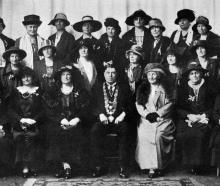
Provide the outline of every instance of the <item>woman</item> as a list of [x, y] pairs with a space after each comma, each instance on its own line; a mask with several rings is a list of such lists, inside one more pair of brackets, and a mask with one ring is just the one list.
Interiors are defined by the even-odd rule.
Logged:
[[56, 170], [55, 177], [62, 177], [67, 179], [71, 177], [72, 173], [72, 167], [74, 164], [74, 171], [76, 171], [76, 165], [81, 166], [82, 160], [82, 153], [81, 151], [84, 140], [87, 137], [84, 135], [85, 123], [85, 118], [87, 115], [87, 110], [89, 102], [86, 90], [81, 90], [76, 81], [80, 78], [75, 75], [78, 70], [70, 66], [63, 66], [55, 75], [55, 79], [59, 85], [57, 90], [52, 93], [46, 91], [43, 96], [44, 101], [46, 110], [48, 125], [47, 135], [48, 151], [46, 161], [56, 164]]
[[144, 54], [143, 50], [140, 46], [136, 45], [133, 45], [130, 49], [126, 51], [126, 58], [128, 59], [129, 63], [125, 69], [125, 79], [127, 83], [128, 81], [131, 90], [133, 94], [135, 93], [138, 86], [140, 84], [143, 71], [143, 59]]
[[191, 62], [188, 66], [184, 76], [189, 79], [179, 87], [178, 96], [177, 111], [178, 115], [177, 130], [176, 139], [177, 137], [177, 146], [181, 148], [182, 163], [189, 169], [192, 174], [198, 174], [202, 166], [203, 166], [207, 163], [208, 153], [208, 149], [210, 129], [212, 124], [211, 116], [213, 105], [215, 95], [212, 89], [208, 83], [204, 78], [204, 74], [206, 71], [200, 65], [195, 62]]
[[198, 40], [194, 41], [193, 45], [190, 50], [193, 55], [197, 57], [195, 59], [194, 61], [201, 65], [202, 68], [208, 71], [207, 72], [205, 75], [205, 78], [211, 82], [215, 83], [219, 80], [220, 76], [220, 70], [219, 61], [216, 59], [210, 57], [211, 53], [211, 52], [213, 49], [213, 47], [209, 46], [207, 42], [208, 41], [201, 40]]
[[36, 155], [37, 139], [39, 132], [38, 127], [43, 116], [43, 112], [41, 102], [41, 98], [38, 85], [36, 87], [36, 76], [32, 69], [28, 68], [29, 67], [24, 67], [21, 74], [22, 85], [17, 87], [11, 93], [7, 101], [8, 105], [8, 113], [10, 120], [12, 124], [13, 132], [13, 136], [15, 147], [15, 164], [20, 163], [23, 167], [22, 171], [23, 177], [27, 177], [31, 175], [36, 176], [37, 174], [34, 163], [36, 163]]
[[81, 41], [79, 46], [77, 50], [77, 58], [75, 62], [73, 63], [74, 67], [78, 68], [81, 73], [83, 77], [83, 85], [86, 90], [91, 91], [91, 90], [97, 79], [97, 72], [93, 59], [93, 50], [91, 42], [89, 39], [85, 39]]
[[165, 80], [165, 73], [160, 64], [156, 63], [150, 63], [145, 67], [144, 74], [148, 77], [139, 87], [137, 91], [136, 106], [138, 112], [141, 117], [140, 122], [138, 128], [138, 134], [136, 154], [136, 159], [141, 169], [149, 169], [149, 177], [152, 178], [161, 175], [163, 169], [168, 165], [171, 160], [173, 142], [174, 138], [173, 134], [175, 130], [174, 124], [171, 118], [171, 113], [173, 104], [171, 100], [172, 94], [170, 88]]
[[61, 61], [55, 60], [55, 56], [56, 50], [55, 46], [53, 46], [50, 40], [44, 40], [44, 42], [38, 52], [38, 55], [45, 57], [41, 60], [40, 60], [36, 66], [35, 71], [37, 74], [40, 81], [41, 89], [44, 91], [48, 91], [55, 86], [54, 74], [62, 65]]
[[133, 14], [126, 18], [126, 19], [125, 23], [129, 26], [134, 26], [132, 29], [125, 33], [122, 37], [123, 43], [124, 41], [125, 50], [128, 50], [131, 46], [136, 44], [142, 47], [144, 51], [146, 51], [144, 62], [144, 66], [147, 64], [150, 58], [150, 44], [149, 44], [152, 38], [151, 34], [148, 28], [145, 27], [149, 22], [151, 19], [152, 18], [148, 15], [142, 10], [138, 10], [133, 13]]
[[26, 56], [26, 52], [16, 47], [12, 47], [3, 53], [3, 57], [6, 61], [6, 63], [5, 67], [0, 70], [0, 77], [2, 89], [2, 99], [5, 100], [10, 94], [12, 90], [18, 86], [22, 85], [20, 74], [22, 67], [23, 69], [22, 61], [25, 57]]
[[211, 31], [212, 27], [213, 26], [209, 25], [209, 19], [203, 16], [199, 16], [196, 20], [196, 22], [193, 26], [192, 28], [195, 33], [194, 38], [192, 39], [197, 40], [202, 40], [206, 41], [208, 45], [214, 46], [218, 47], [216, 49], [211, 51], [210, 56], [214, 56], [219, 55], [218, 49], [220, 45], [220, 37], [216, 34]]

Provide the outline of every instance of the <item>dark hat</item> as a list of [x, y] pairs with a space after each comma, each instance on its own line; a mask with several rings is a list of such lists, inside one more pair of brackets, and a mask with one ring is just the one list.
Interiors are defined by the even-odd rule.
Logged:
[[82, 40], [81, 40], [78, 45], [78, 49], [82, 47], [83, 46], [87, 47], [89, 50], [93, 50], [94, 49], [93, 44], [91, 39], [87, 38], [86, 38]]
[[27, 76], [31, 76], [33, 79], [33, 77], [36, 78], [37, 77], [35, 71], [32, 69], [26, 66], [24, 66], [21, 70], [21, 75], [20, 73], [21, 77], [23, 77], [27, 75]]
[[175, 24], [179, 25], [177, 24], [179, 24], [179, 20], [184, 18], [190, 20], [188, 21], [193, 22], [195, 19], [195, 15], [193, 10], [187, 9], [181, 9], [183, 10], [179, 10], [177, 13], [177, 17], [175, 21]]
[[83, 24], [85, 23], [89, 23], [91, 24], [93, 28], [92, 32], [95, 32], [101, 29], [102, 27], [102, 26], [101, 22], [100, 22], [96, 20], [94, 20], [92, 16], [86, 15], [88, 16], [83, 16], [82, 19], [82, 21], [75, 23], [73, 26], [74, 29], [79, 32], [83, 32], [82, 29]]
[[70, 23], [67, 19], [67, 16], [63, 13], [57, 13], [54, 18], [55, 19], [52, 19], [48, 25], [54, 25], [55, 27], [55, 24], [56, 20], [60, 20], [64, 21], [66, 26], [70, 25]]
[[112, 18], [106, 18], [104, 24], [106, 27], [110, 26], [115, 28], [118, 35], [119, 35], [121, 31], [121, 26], [120, 28], [119, 23], [116, 19]]
[[33, 15], [30, 15], [24, 16], [24, 21], [22, 22], [24, 26], [25, 25], [26, 27], [26, 25], [35, 24], [39, 26], [41, 25], [42, 21], [41, 21], [39, 16], [37, 15], [31, 14]]
[[65, 71], [71, 72], [69, 73], [72, 75], [72, 79], [74, 76], [74, 72], [75, 68], [69, 65], [65, 65], [67, 66], [62, 66], [56, 73], [55, 71], [54, 78], [56, 81], [60, 81], [61, 79], [61, 74]]
[[19, 47], [14, 47], [14, 46], [10, 48], [3, 53], [2, 57], [6, 60], [8, 60], [11, 54], [14, 53], [18, 54], [20, 58], [20, 60], [23, 60], [26, 56], [27, 55], [25, 51], [21, 49], [17, 48]]
[[44, 40], [42, 44], [40, 49], [38, 50], [38, 54], [39, 56], [43, 56], [43, 49], [47, 47], [48, 47], [52, 48], [53, 52], [53, 55], [56, 51], [56, 48], [52, 43], [50, 40]]
[[159, 72], [163, 74], [164, 75], [166, 75], [165, 70], [164, 72], [163, 66], [159, 63], [149, 63], [145, 66], [144, 70], [144, 74], [147, 74], [149, 72]]
[[148, 25], [149, 21], [152, 19], [151, 16], [147, 15], [143, 10], [139, 9], [140, 10], [135, 11], [133, 14], [126, 18], [126, 19], [125, 23], [130, 26], [134, 26], [134, 19], [137, 17], [142, 17], [144, 20], [144, 24], [147, 25]]
[[126, 51], [126, 58], [129, 58], [129, 53], [132, 52], [138, 55], [143, 59], [144, 59], [144, 52], [142, 47], [138, 45], [132, 45], [130, 49]]
[[190, 51], [194, 56], [196, 52], [196, 49], [199, 47], [204, 47], [206, 49], [206, 53], [208, 56], [209, 51], [210, 53], [211, 48], [207, 43], [207, 41], [203, 40], [195, 40], [189, 50], [190, 50]]
[[157, 18], [154, 18], [150, 20], [149, 23], [149, 29], [151, 29], [153, 27], [160, 27], [162, 31], [165, 31], [165, 27], [163, 25], [161, 20]]
[[208, 70], [202, 68], [202, 66], [197, 62], [193, 60], [191, 60], [190, 62], [189, 60], [187, 67], [183, 73], [184, 76], [188, 76], [191, 71], [194, 70], [202, 72], [204, 74], [208, 72]]
[[203, 16], [199, 16], [196, 20], [196, 22], [193, 26], [193, 28], [192, 26], [193, 31], [198, 32], [197, 30], [197, 26], [198, 24], [202, 24], [206, 26], [208, 30], [211, 30], [213, 28], [209, 25], [209, 21], [208, 18], [207, 18]]
[[0, 18], [0, 23], [2, 26], [4, 30], [5, 26], [4, 22], [2, 18]]
[[169, 48], [168, 46], [166, 53], [166, 57], [169, 55], [173, 55], [177, 57], [180, 57], [180, 53], [179, 55], [177, 47], [175, 44], [172, 44]]

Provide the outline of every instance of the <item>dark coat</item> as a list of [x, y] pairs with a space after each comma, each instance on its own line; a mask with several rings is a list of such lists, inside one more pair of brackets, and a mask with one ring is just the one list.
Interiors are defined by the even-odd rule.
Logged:
[[162, 63], [162, 61], [163, 61], [166, 54], [167, 48], [169, 47], [170, 43], [171, 42], [169, 38], [165, 36], [162, 36], [161, 38], [155, 47], [154, 49], [154, 40], [151, 41], [150, 56], [150, 63]]
[[[63, 65], [67, 65], [71, 63], [70, 55], [75, 46], [75, 40], [74, 36], [66, 31], [65, 30], [61, 36], [60, 40], [57, 44], [56, 49], [56, 59], [61, 61]], [[55, 43], [56, 34], [52, 34], [48, 39]]]
[[[117, 86], [119, 87], [118, 94], [117, 103], [117, 107], [115, 112], [113, 115], [114, 118], [118, 117], [122, 112], [125, 112], [127, 117], [128, 116], [131, 114], [131, 93], [128, 86], [125, 84], [119, 84], [115, 86]], [[104, 115], [108, 116], [106, 112], [104, 100], [103, 84], [97, 84], [96, 87], [95, 86], [92, 93], [93, 101], [93, 111], [94, 115], [98, 118], [101, 113], [106, 114]], [[109, 95], [107, 86], [106, 88], [108, 96]], [[106, 87], [106, 83], [104, 83], [105, 85]]]
[[[143, 44], [142, 48], [143, 46], [143, 50], [145, 53], [145, 57], [143, 66], [145, 67], [146, 64], [149, 63], [150, 55], [150, 42], [153, 38], [151, 34], [149, 29], [148, 28], [144, 28], [144, 39]], [[135, 28], [132, 28], [132, 29], [125, 33], [122, 37], [123, 42], [125, 47], [124, 50], [125, 48], [124, 52], [129, 49], [132, 45], [136, 44], [135, 37]]]
[[6, 50], [15, 45], [15, 41], [13, 39], [9, 38], [3, 34], [1, 32], [0, 37], [0, 38], [3, 42], [6, 49]]

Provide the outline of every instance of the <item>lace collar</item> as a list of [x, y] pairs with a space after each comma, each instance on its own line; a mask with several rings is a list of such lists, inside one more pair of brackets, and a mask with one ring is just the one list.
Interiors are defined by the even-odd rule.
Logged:
[[31, 94], [35, 94], [36, 92], [39, 88], [40, 87], [35, 87], [37, 86], [33, 87], [20, 86], [16, 88], [18, 89], [17, 90], [22, 94], [26, 93]]

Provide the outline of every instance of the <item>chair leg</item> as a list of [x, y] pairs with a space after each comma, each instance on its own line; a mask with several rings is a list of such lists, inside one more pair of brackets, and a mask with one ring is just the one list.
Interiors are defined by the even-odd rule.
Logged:
[[217, 167], [217, 176], [219, 176], [220, 171], [220, 167]]

